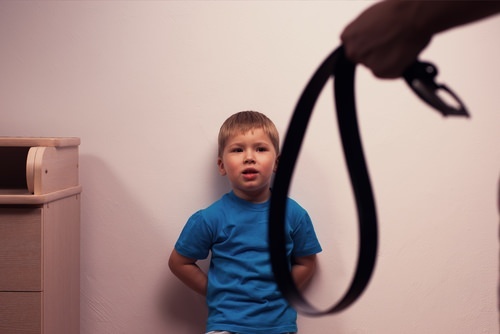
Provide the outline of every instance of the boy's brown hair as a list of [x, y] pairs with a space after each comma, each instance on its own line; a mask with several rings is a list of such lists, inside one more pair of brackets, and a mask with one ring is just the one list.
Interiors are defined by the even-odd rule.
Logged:
[[268, 135], [275, 149], [277, 155], [279, 155], [279, 134], [273, 122], [266, 116], [260, 112], [252, 111], [241, 111], [230, 116], [221, 126], [218, 137], [218, 157], [222, 157], [223, 152], [228, 138], [236, 134], [246, 133], [247, 132], [254, 129], [262, 129], [266, 135]]

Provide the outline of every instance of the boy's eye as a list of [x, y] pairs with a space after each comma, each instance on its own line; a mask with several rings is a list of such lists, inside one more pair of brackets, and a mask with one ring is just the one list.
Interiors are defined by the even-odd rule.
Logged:
[[264, 152], [268, 150], [266, 147], [258, 147], [257, 150], [259, 152]]
[[233, 148], [229, 151], [232, 152], [241, 152], [244, 151], [240, 148]]

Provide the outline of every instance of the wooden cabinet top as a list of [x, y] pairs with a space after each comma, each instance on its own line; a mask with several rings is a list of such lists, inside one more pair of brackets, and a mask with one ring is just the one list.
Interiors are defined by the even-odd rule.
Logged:
[[0, 204], [37, 204], [44, 203], [80, 192], [82, 188], [79, 184], [79, 149], [80, 139], [76, 137], [0, 137]]
[[38, 147], [42, 146], [47, 147], [56, 147], [79, 146], [80, 144], [80, 138], [74, 137], [6, 137], [0, 136], [0, 147]]

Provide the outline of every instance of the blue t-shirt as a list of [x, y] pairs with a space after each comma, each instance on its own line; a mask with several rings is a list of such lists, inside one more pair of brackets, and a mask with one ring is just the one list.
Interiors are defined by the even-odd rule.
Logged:
[[[189, 258], [198, 259], [206, 259], [211, 251], [211, 259], [208, 274], [207, 303], [209, 311], [206, 331], [223, 330], [245, 334], [274, 334], [297, 331], [296, 321], [297, 315], [280, 293], [273, 277], [268, 248], [267, 225], [269, 209], [269, 201], [257, 204], [242, 200], [231, 191], [207, 208], [192, 215], [186, 224], [175, 246], [178, 253]], [[288, 198], [286, 214], [286, 225], [287, 253], [291, 258], [315, 254], [322, 251], [308, 213], [294, 201]]]

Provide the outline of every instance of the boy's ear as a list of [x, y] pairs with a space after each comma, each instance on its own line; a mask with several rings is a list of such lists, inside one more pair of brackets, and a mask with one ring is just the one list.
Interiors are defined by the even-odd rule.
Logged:
[[276, 173], [278, 166], [280, 156], [278, 155], [275, 161], [275, 166], [274, 164], [273, 172]]
[[217, 164], [219, 172], [219, 173], [221, 176], [225, 176], [226, 174], [226, 173], [222, 159], [219, 157], [217, 160]]

